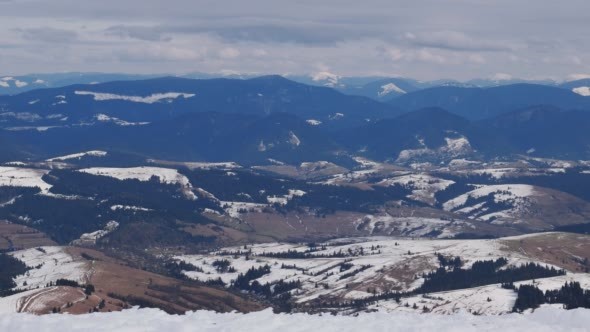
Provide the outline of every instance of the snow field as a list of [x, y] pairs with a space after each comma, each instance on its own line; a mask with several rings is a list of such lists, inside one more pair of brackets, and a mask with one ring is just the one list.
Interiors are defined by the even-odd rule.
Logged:
[[470, 331], [478, 332], [491, 331], [519, 332], [524, 331], [549, 332], [577, 332], [586, 331], [590, 321], [587, 309], [578, 309], [566, 311], [550, 307], [543, 307], [532, 313], [497, 316], [478, 316], [464, 312], [452, 316], [432, 315], [426, 316], [414, 313], [362, 313], [357, 316], [343, 316], [296, 314], [274, 314], [271, 309], [247, 314], [235, 313], [217, 313], [210, 311], [189, 312], [184, 315], [169, 315], [158, 309], [132, 309], [121, 312], [91, 314], [78, 316], [68, 315], [53, 315], [37, 316], [26, 314], [0, 314], [0, 324], [3, 330], [14, 332], [29, 331], [86, 331], [105, 332], [115, 331], [132, 332], [139, 331], [146, 332], [169, 331], [235, 331], [254, 330], [262, 332], [269, 331], [323, 331], [327, 332], [388, 331], [455, 331], [459, 332]]
[[65, 251], [63, 247], [52, 246], [47, 247], [35, 248], [18, 251], [9, 254], [24, 262], [27, 266], [33, 268], [22, 275], [18, 276], [14, 279], [18, 289], [23, 289], [44, 288], [49, 282], [53, 282], [61, 278], [78, 281], [84, 284], [88, 268], [84, 262], [77, 262]]

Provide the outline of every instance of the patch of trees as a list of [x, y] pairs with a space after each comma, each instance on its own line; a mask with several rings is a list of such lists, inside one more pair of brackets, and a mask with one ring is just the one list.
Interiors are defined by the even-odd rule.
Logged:
[[[82, 234], [92, 232], [102, 228], [107, 220], [98, 216], [101, 212], [97, 209], [96, 202], [85, 200], [71, 200], [61, 199], [40, 195], [27, 195], [17, 199], [14, 203], [0, 208], [0, 219], [4, 219], [23, 224], [35, 223], [35, 228], [46, 233], [53, 239], [59, 243], [68, 243], [77, 238]], [[18, 217], [27, 217], [27, 220], [21, 219]]]
[[290, 291], [301, 288], [301, 283], [299, 280], [289, 281], [280, 280], [276, 282], [262, 284], [254, 279], [257, 279], [271, 272], [271, 268], [268, 264], [257, 268], [252, 267], [244, 274], [240, 273], [237, 278], [232, 284], [232, 287], [239, 290], [251, 292], [268, 300], [273, 304], [276, 312], [289, 312], [291, 309], [291, 305], [290, 301], [291, 297]]
[[85, 295], [91, 295], [94, 291], [95, 293], [95, 286], [91, 284], [88, 284], [83, 287]]
[[[580, 168], [568, 168], [562, 173], [553, 173], [549, 175], [521, 177], [518, 178], [518, 183], [533, 185], [549, 188], [565, 192], [573, 195], [585, 200], [590, 200], [590, 174], [582, 173]], [[503, 180], [506, 182], [509, 180]]]
[[[129, 180], [120, 180], [104, 176], [98, 176], [70, 170], [54, 170], [43, 178], [52, 185], [51, 193], [79, 196], [79, 199], [63, 199], [41, 195], [35, 195], [39, 189], [24, 189], [5, 187], [0, 188], [0, 196], [6, 196], [7, 200], [18, 196], [14, 203], [0, 207], [0, 219], [6, 219], [18, 223], [36, 223], [35, 228], [46, 233], [58, 243], [65, 244], [77, 239], [81, 234], [93, 232], [103, 228], [108, 221], [115, 220], [122, 225], [137, 222], [147, 222], [166, 225], [171, 228], [178, 229], [177, 221], [181, 220], [186, 223], [212, 223], [199, 213], [205, 208], [218, 209], [217, 204], [207, 199], [190, 200], [185, 197], [180, 186], [161, 183], [155, 178], [149, 181]], [[140, 211], [120, 209], [112, 210], [111, 205], [122, 205], [139, 206], [151, 209], [151, 211]], [[207, 239], [193, 238], [191, 242], [206, 242]], [[26, 220], [19, 217], [26, 217]]]
[[578, 223], [580, 224], [575, 224], [560, 226], [555, 227], [554, 231], [561, 232], [565, 232], [583, 234], [590, 234], [590, 223]]
[[563, 304], [564, 309], [586, 308], [590, 308], [590, 291], [582, 289], [582, 288], [578, 282], [566, 282], [560, 289], [552, 290], [547, 290], [544, 294], [540, 289], [533, 285], [521, 285], [517, 290], [518, 295], [513, 308], [513, 312], [521, 312], [527, 309], [534, 309], [543, 304]]
[[13, 291], [12, 289], [18, 286], [13, 280], [16, 276], [25, 274], [29, 269], [23, 262], [17, 259], [10, 255], [4, 254], [0, 254], [0, 297], [11, 295], [20, 291]]
[[[442, 204], [454, 198], [472, 190], [476, 187], [471, 184], [474, 182], [467, 182], [465, 178], [460, 177], [456, 179], [451, 179], [456, 182], [450, 185], [443, 190], [436, 192], [434, 196], [440, 208]], [[444, 175], [445, 179], [448, 176]]]
[[187, 262], [174, 260], [171, 260], [164, 263], [164, 267], [166, 268], [170, 275], [176, 278], [181, 279], [185, 279], [186, 277], [182, 271], [193, 271], [204, 272], [203, 269], [192, 264]]
[[187, 176], [192, 183], [197, 183], [221, 200], [230, 201], [245, 201], [267, 204], [267, 196], [280, 196], [287, 195], [290, 189], [297, 189], [305, 191], [306, 195], [293, 197], [286, 205], [275, 204], [273, 207], [280, 213], [286, 213], [290, 211], [297, 211], [304, 207], [313, 209], [319, 217], [333, 213], [338, 210], [357, 211], [369, 213], [374, 211], [375, 206], [381, 205], [388, 201], [403, 199], [409, 194], [410, 190], [401, 186], [381, 187], [368, 191], [350, 187], [313, 184], [303, 181], [285, 178], [281, 178], [267, 174], [261, 174], [246, 170], [233, 170], [234, 175], [228, 176], [226, 171], [216, 170], [191, 170], [181, 169], [182, 173]]
[[267, 264], [258, 268], [252, 267], [245, 273], [240, 273], [234, 282], [233, 280], [232, 288], [233, 287], [241, 290], [252, 291], [250, 282], [263, 276], [271, 272], [271, 267]]
[[294, 264], [290, 265], [283, 263], [281, 265], [281, 269], [289, 269], [296, 270], [304, 272], [308, 270], [307, 269], [300, 267]]
[[32, 188], [28, 187], [22, 187], [4, 186], [0, 186], [0, 203], [4, 203], [23, 196], [30, 196], [39, 193], [40, 189], [37, 187]]
[[[518, 267], [505, 267], [507, 263], [506, 258], [500, 258], [496, 260], [476, 261], [470, 269], [464, 269], [454, 266], [463, 261], [459, 257], [451, 258], [442, 256], [439, 262], [441, 266], [435, 271], [424, 275], [425, 281], [422, 286], [414, 290], [406, 292], [390, 291], [378, 293], [373, 290], [373, 295], [363, 298], [343, 301], [334, 299], [330, 300], [319, 299], [313, 305], [319, 308], [352, 308], [361, 309], [384, 300], [394, 300], [400, 304], [402, 298], [435, 292], [462, 289], [492, 284], [501, 283], [501, 287], [507, 289], [514, 289], [513, 281], [529, 280], [564, 275], [565, 271], [532, 263], [522, 265]], [[527, 300], [528, 304], [539, 300]], [[530, 291], [524, 287], [523, 292]]]
[[206, 281], [205, 280], [205, 284], [209, 286], [226, 287], [226, 283], [221, 279], [221, 277], [216, 278], [218, 279], [210, 279]]
[[342, 272], [346, 271], [350, 269], [354, 266], [352, 263], [348, 262], [342, 262], [344, 263], [340, 264], [340, 272]]
[[77, 281], [66, 279], [60, 278], [55, 281], [55, 283], [51, 283], [51, 281], [48, 285], [49, 287], [54, 286], [58, 286], [77, 287], [75, 288], [80, 287], [80, 285]]
[[406, 196], [410, 194], [410, 190], [398, 185], [387, 187], [377, 187], [372, 190], [362, 190], [357, 188], [345, 186], [321, 185], [310, 185], [305, 189], [306, 195], [295, 197], [288, 202], [284, 208], [288, 210], [295, 210], [302, 206], [308, 207], [319, 212], [320, 215], [332, 214], [338, 210], [362, 212], [363, 213], [374, 213], [377, 207], [381, 206], [389, 201], [402, 199], [407, 200]]
[[339, 276], [339, 280], [343, 280], [349, 278], [353, 276], [372, 267], [372, 265], [363, 265], [358, 268], [346, 273]]
[[[518, 184], [526, 184], [549, 188], [565, 192], [586, 200], [590, 200], [590, 174], [581, 173], [582, 168], [568, 168], [562, 173], [553, 173], [544, 175], [520, 176], [516, 179]], [[435, 197], [440, 202], [444, 202], [470, 190], [468, 184], [507, 184], [514, 183], [514, 178], [494, 178], [488, 174], [475, 175], [477, 174], [467, 175], [435, 174], [454, 181], [456, 183], [448, 187], [443, 191], [436, 192]]]
[[423, 285], [415, 292], [420, 293], [427, 293], [444, 291], [468, 288], [493, 284], [535, 279], [565, 275], [565, 270], [558, 270], [553, 267], [548, 267], [533, 263], [527, 263], [517, 267], [511, 266], [502, 269], [507, 263], [506, 258], [500, 258], [496, 260], [480, 261], [475, 261], [470, 269], [455, 268], [448, 270], [442, 266], [435, 271], [429, 273], [424, 275], [425, 279]]
[[230, 261], [226, 259], [222, 259], [220, 260], [216, 260], [211, 263], [218, 273], [231, 273], [236, 272], [236, 268], [232, 267]]
[[126, 250], [134, 250], [137, 248], [143, 248], [156, 246], [167, 247], [177, 247], [181, 246], [185, 247], [192, 246], [196, 247], [203, 246], [207, 246], [212, 244], [216, 241], [216, 236], [208, 236], [192, 235], [182, 230], [182, 226], [172, 220], [157, 217], [142, 221], [134, 222], [123, 224], [114, 232], [110, 234], [101, 241], [104, 243], [108, 241], [109, 246], [121, 248], [126, 248]]
[[464, 264], [459, 256], [453, 257], [451, 257], [445, 256], [439, 253], [436, 253], [437, 258], [439, 262], [440, 267], [449, 268], [460, 268]]
[[97, 261], [100, 259], [98, 259], [95, 257], [94, 257], [87, 253], [83, 252], [79, 255], [83, 258], [90, 261]]
[[[135, 179], [120, 180], [115, 178], [68, 170], [55, 170], [44, 177], [53, 185], [51, 192], [68, 195], [76, 195], [84, 197], [92, 197], [96, 200], [108, 200], [109, 204], [105, 212], [110, 211], [110, 214], [131, 217], [140, 215], [143, 219], [146, 215], [165, 215], [182, 220], [194, 220], [197, 216], [196, 210], [207, 208], [217, 210], [217, 204], [207, 199], [200, 199], [195, 201], [187, 199], [182, 192], [182, 187], [178, 184], [162, 183], [158, 177], [154, 176], [148, 181], [142, 181]], [[110, 206], [115, 204], [133, 206], [139, 206], [154, 210], [150, 211], [119, 210], [115, 211], [110, 210]]]
[[304, 182], [286, 178], [280, 178], [276, 176], [265, 174], [261, 174], [247, 170], [231, 170], [236, 175], [227, 175], [227, 171], [223, 170], [196, 170], [180, 169], [180, 172], [184, 174], [192, 183], [199, 184], [199, 187], [204, 188], [209, 192], [222, 201], [243, 201], [267, 204], [267, 196], [280, 196], [288, 194], [289, 189], [303, 188], [306, 184]]
[[290, 249], [286, 251], [278, 252], [262, 252], [259, 256], [272, 258], [287, 259], [302, 259], [325, 258], [339, 258], [354, 257], [363, 256], [376, 253], [366, 253], [363, 247], [356, 249], [350, 248], [347, 250], [342, 250], [342, 249], [328, 253], [314, 253], [324, 249], [320, 249], [316, 250], [311, 248], [305, 251], [298, 251]]
[[88, 284], [82, 285], [77, 282], [77, 281], [62, 278], [58, 279], [54, 282], [49, 282], [46, 287], [59, 286], [64, 286], [69, 287], [82, 288], [83, 290], [86, 295], [93, 295], [91, 294], [95, 292], [95, 286], [92, 284]]

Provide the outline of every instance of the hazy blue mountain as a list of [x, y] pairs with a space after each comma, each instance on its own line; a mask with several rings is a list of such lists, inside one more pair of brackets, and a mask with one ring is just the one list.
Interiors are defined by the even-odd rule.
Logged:
[[352, 151], [358, 152], [370, 157], [382, 160], [389, 159], [395, 160], [402, 150], [428, 149], [433, 150], [446, 146], [448, 137], [454, 139], [461, 137], [469, 130], [470, 122], [461, 117], [439, 108], [427, 108], [407, 113], [393, 119], [387, 119], [352, 130], [345, 130], [337, 134], [337, 140]]
[[467, 118], [476, 120], [493, 117], [497, 115], [518, 109], [536, 105], [552, 105], [564, 109], [573, 109], [590, 110], [590, 99], [562, 88], [528, 84], [517, 84], [504, 86], [488, 88], [437, 87], [406, 94], [390, 101], [389, 104], [407, 111], [430, 107], [440, 107]]
[[12, 96], [0, 96], [1, 111], [0, 116], [5, 120], [1, 127], [44, 126], [55, 126], [89, 124], [98, 120], [134, 123], [151, 122], [173, 117], [180, 114], [198, 112], [218, 112], [266, 115], [278, 112], [285, 112], [294, 114], [316, 125], [328, 128], [341, 128], [357, 126], [366, 122], [394, 116], [399, 114], [394, 107], [380, 103], [365, 97], [345, 95], [329, 88], [305, 85], [288, 80], [280, 76], [266, 76], [247, 80], [237, 79], [210, 79], [200, 80], [172, 77], [133, 81], [119, 81], [101, 84], [68, 86], [60, 88], [35, 90]]

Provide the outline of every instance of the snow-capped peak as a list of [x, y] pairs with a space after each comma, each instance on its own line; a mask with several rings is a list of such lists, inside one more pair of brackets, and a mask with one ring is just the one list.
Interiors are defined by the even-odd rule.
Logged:
[[581, 87], [573, 88], [572, 91], [577, 94], [587, 97], [588, 96], [590, 96], [590, 87], [585, 86]]
[[300, 139], [291, 131], [289, 133], [289, 143], [294, 146], [299, 146], [301, 143]]
[[393, 83], [389, 83], [381, 86], [381, 91], [377, 93], [379, 97], [382, 97], [389, 94], [393, 92], [396, 92], [401, 94], [405, 94], [407, 92], [396, 85]]
[[334, 87], [339, 85], [340, 76], [326, 71], [322, 71], [312, 75], [311, 77], [314, 82], [319, 82], [324, 81], [327, 83], [324, 83], [325, 86]]

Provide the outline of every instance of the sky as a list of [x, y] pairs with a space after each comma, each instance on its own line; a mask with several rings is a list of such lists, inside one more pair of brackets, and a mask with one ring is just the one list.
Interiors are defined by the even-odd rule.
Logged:
[[511, 78], [568, 80], [590, 77], [590, 1], [584, 0], [402, 0], [296, 0], [100, 0], [0, 0], [0, 74], [9, 75], [79, 71], [116, 72], [154, 74], [160, 73], [183, 74], [194, 72], [219, 73], [290, 74], [312, 75], [319, 72], [327, 72], [343, 76], [402, 76], [425, 80], [452, 78], [462, 80], [477, 78], [507, 79]]

